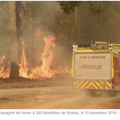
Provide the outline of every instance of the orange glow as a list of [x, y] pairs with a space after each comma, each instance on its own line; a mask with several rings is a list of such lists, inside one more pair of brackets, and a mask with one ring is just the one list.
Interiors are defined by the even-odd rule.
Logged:
[[22, 19], [22, 14], [19, 14], [19, 18]]
[[0, 57], [0, 78], [8, 78], [10, 73], [10, 69], [9, 68], [5, 69], [5, 65], [3, 63], [4, 60], [6, 59], [5, 56], [1, 56], [3, 57]]
[[20, 29], [23, 30], [23, 26], [20, 26]]
[[34, 35], [38, 37], [39, 35], [43, 35], [42, 30], [41, 32], [40, 28], [38, 28], [37, 33]]
[[[59, 73], [70, 73], [70, 71], [68, 67], [67, 67], [63, 69], [62, 70], [60, 66], [59, 65], [58, 69], [54, 70], [50, 70], [52, 69], [50, 68], [53, 61], [54, 56], [54, 52], [50, 50], [51, 47], [55, 47], [55, 42], [54, 44], [55, 39], [56, 38], [51, 36], [45, 37], [44, 35], [40, 29], [38, 29], [36, 34], [37, 38], [40, 34], [41, 35], [43, 36], [43, 41], [45, 44], [43, 52], [42, 51], [40, 60], [42, 61], [42, 65], [40, 67], [39, 65], [35, 68], [30, 69], [28, 68], [28, 64], [25, 53], [24, 47], [24, 43], [22, 38], [21, 37], [22, 50], [22, 54], [19, 61], [19, 76], [27, 78], [35, 79], [44, 78], [50, 78]], [[9, 77], [10, 71], [10, 69], [9, 68], [5, 70], [4, 68], [3, 61], [5, 58], [5, 56], [1, 56], [3, 57], [0, 57], [0, 77], [7, 78], [5, 77]], [[29, 70], [29, 75], [28, 73]]]
[[37, 66], [37, 67], [31, 70], [30, 78], [38, 78], [42, 77], [49, 78], [53, 76], [54, 75], [54, 71], [51, 70], [50, 67], [52, 63], [54, 56], [54, 54], [51, 50], [50, 52], [50, 47], [55, 47], [55, 43], [51, 41], [54, 41], [55, 39], [55, 38], [50, 36], [48, 37], [44, 37], [43, 40], [45, 43], [45, 45], [43, 53], [42, 52], [41, 57], [42, 65], [41, 66]]
[[[21, 57], [19, 61], [19, 76], [26, 77], [28, 78], [28, 73], [27, 75], [28, 69], [27, 65], [28, 67], [28, 65], [25, 54], [24, 48], [22, 48], [22, 53]], [[21, 42], [23, 47], [24, 45], [24, 43], [21, 37]]]

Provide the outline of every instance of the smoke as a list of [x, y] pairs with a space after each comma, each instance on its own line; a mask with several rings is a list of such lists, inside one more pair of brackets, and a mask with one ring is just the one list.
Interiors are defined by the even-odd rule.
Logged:
[[95, 16], [90, 12], [87, 6], [89, 6], [87, 2], [83, 2], [80, 7], [79, 9], [80, 13], [78, 16], [80, 16], [79, 19], [81, 28], [80, 30], [82, 34], [81, 35], [81, 41], [99, 41], [111, 41], [117, 43], [119, 43], [119, 39], [120, 37], [119, 33], [120, 27], [119, 21], [120, 17], [119, 12], [120, 14], [120, 10], [119, 6], [120, 2], [116, 1], [117, 2], [113, 1], [108, 2], [104, 2], [101, 4], [101, 8], [104, 12]]
[[[43, 36], [36, 36], [37, 29], [40, 28], [40, 29], [44, 34], [46, 36], [55, 36], [55, 35], [50, 28], [53, 23], [54, 25], [54, 19], [56, 12], [60, 10], [59, 6], [57, 2], [50, 2], [38, 1], [34, 2], [30, 1], [25, 3], [26, 6], [29, 2], [29, 6], [32, 5], [32, 9], [31, 10], [34, 14], [30, 16], [25, 15], [24, 9], [23, 11], [22, 9], [23, 27], [23, 40], [25, 44], [25, 48], [26, 56], [28, 59], [29, 65], [30, 67], [34, 67], [38, 65], [36, 64], [41, 64], [40, 59], [41, 54], [43, 51], [45, 43], [43, 41]], [[27, 19], [30, 18], [30, 20]]]
[[[70, 67], [71, 63], [72, 46], [73, 42], [80, 43], [88, 41], [102, 40], [103, 41], [110, 41], [119, 43], [120, 33], [119, 35], [120, 26], [119, 21], [120, 17], [119, 12], [120, 14], [120, 10], [119, 6], [120, 2], [118, 1], [108, 2], [102, 3], [101, 7], [104, 11], [104, 12], [96, 16], [95, 16], [89, 11], [88, 2], [82, 2], [79, 7], [78, 12], [78, 36], [76, 40], [74, 41], [74, 12], [70, 15], [68, 15], [64, 14], [59, 5], [58, 2], [54, 1], [23, 1], [22, 4], [26, 8], [25, 12], [22, 6], [22, 11], [23, 33], [23, 40], [25, 44], [24, 47], [26, 55], [29, 65], [29, 67], [34, 67], [38, 65], [36, 64], [41, 64], [40, 59], [39, 59], [43, 50], [45, 44], [43, 41], [43, 37], [41, 36], [38, 37], [35, 35], [39, 26], [42, 32], [44, 32], [45, 36], [49, 36], [50, 35], [55, 37], [56, 48], [49, 48], [54, 51], [55, 56], [53, 60], [52, 66], [58, 66], [56, 65], [61, 64], [64, 66], [69, 64]], [[9, 13], [7, 3], [6, 1], [5, 5], [1, 6], [0, 5], [0, 9], [3, 9], [6, 5], [6, 8], [1, 12], [0, 33], [1, 38], [0, 41], [0, 56], [4, 55], [6, 56], [6, 60], [10, 61], [10, 37], [9, 24], [8, 26], [9, 20]], [[31, 13], [32, 10], [32, 15]]]

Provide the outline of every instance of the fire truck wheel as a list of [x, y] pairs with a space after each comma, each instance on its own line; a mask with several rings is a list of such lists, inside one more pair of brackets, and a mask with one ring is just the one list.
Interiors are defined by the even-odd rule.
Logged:
[[96, 96], [96, 90], [88, 90], [88, 95], [92, 96], [92, 97]]

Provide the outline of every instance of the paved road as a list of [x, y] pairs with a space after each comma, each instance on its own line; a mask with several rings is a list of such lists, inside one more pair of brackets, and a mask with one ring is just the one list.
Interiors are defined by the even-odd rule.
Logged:
[[98, 93], [97, 97], [94, 97], [88, 96], [86, 92], [78, 89], [73, 89], [73, 88], [69, 86], [65, 86], [63, 87], [50, 87], [32, 88], [13, 89], [1, 89], [0, 92], [0, 109], [120, 109], [120, 95], [118, 95], [115, 97], [109, 97], [105, 94], [107, 93]]

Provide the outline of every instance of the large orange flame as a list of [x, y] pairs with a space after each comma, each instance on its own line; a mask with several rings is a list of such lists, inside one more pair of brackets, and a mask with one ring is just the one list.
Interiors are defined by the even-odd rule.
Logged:
[[[51, 70], [50, 68], [53, 61], [54, 56], [54, 52], [50, 50], [50, 47], [55, 47], [55, 42], [54, 44], [55, 37], [50, 36], [46, 37], [44, 35], [41, 31], [42, 30], [38, 29], [37, 32], [36, 36], [42, 35], [43, 39], [43, 40], [45, 43], [44, 49], [42, 55], [41, 53], [41, 57], [42, 65], [41, 66], [37, 66], [36, 68], [29, 69], [28, 67], [28, 63], [26, 57], [24, 47], [24, 43], [22, 38], [21, 37], [22, 49], [22, 53], [21, 57], [19, 61], [19, 75], [26, 78], [30, 78], [34, 79], [43, 78], [50, 78], [54, 76], [55, 74], [62, 73], [70, 73], [70, 71], [67, 66], [66, 68], [62, 70], [61, 67], [57, 67], [59, 68], [55, 70]], [[10, 71], [10, 69], [9, 68], [5, 70], [5, 66], [3, 65], [3, 61], [5, 58], [5, 56], [1, 56], [3, 57], [0, 57], [0, 77], [7, 78], [5, 77], [9, 77]], [[28, 73], [29, 70], [29, 75]]]
[[53, 47], [55, 47], [55, 43], [51, 42], [55, 40], [55, 38], [50, 36], [48, 37], [44, 37], [43, 40], [45, 43], [45, 45], [43, 53], [41, 55], [42, 66], [39, 67], [38, 65], [35, 69], [32, 69], [31, 73], [33, 74], [29, 75], [33, 78], [45, 77], [49, 78], [53, 76], [54, 74], [54, 73], [51, 69], [50, 71], [50, 67], [52, 63], [54, 57], [54, 53], [51, 51], [50, 50], [51, 45]]
[[3, 55], [4, 56], [0, 57], [0, 78], [8, 78], [10, 73], [10, 69], [9, 68], [5, 69], [5, 64], [4, 66], [3, 61], [7, 58]]
[[24, 47], [24, 43], [22, 38], [21, 37], [22, 49], [22, 53], [21, 57], [19, 61], [19, 76], [26, 77], [28, 78], [28, 65], [25, 54]]

